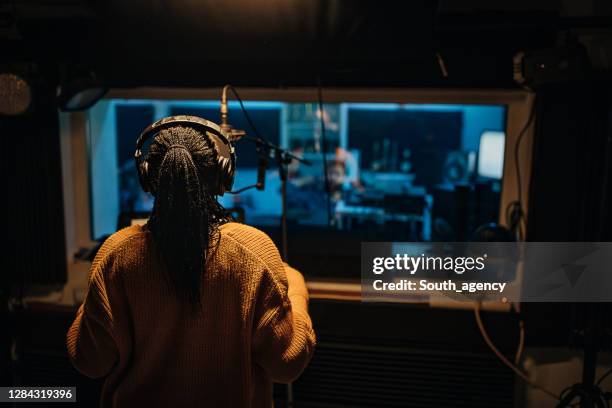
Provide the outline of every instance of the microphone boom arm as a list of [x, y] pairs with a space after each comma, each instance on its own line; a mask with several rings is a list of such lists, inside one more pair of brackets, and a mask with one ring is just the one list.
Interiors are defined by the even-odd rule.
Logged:
[[246, 135], [243, 138], [251, 141], [255, 143], [259, 146], [266, 148], [266, 150], [275, 152], [275, 155], [279, 154], [290, 161], [295, 160], [309, 166], [312, 164], [310, 161], [293, 153], [288, 150], [281, 147], [266, 140], [258, 137]]

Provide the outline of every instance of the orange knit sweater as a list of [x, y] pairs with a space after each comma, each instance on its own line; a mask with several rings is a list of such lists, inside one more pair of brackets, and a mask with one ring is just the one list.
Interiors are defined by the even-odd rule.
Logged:
[[164, 273], [150, 233], [144, 227], [132, 226], [115, 233], [105, 242], [92, 264], [87, 295], [67, 335], [67, 348], [73, 365], [82, 373], [91, 377], [106, 377], [101, 403], [101, 407], [129, 407], [144, 406], [179, 407], [272, 407], [272, 382], [289, 382], [298, 377], [311, 358], [315, 345], [315, 337], [307, 309], [308, 295], [302, 274], [282, 262], [276, 247], [265, 233], [237, 222], [220, 226], [220, 241], [216, 250], [212, 251], [202, 277], [202, 307], [197, 314], [192, 313], [189, 305], [178, 301], [164, 282]]

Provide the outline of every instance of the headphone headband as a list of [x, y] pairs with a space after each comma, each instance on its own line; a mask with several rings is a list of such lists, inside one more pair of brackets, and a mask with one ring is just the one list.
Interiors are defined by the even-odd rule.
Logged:
[[136, 143], [136, 148], [134, 156], [139, 175], [139, 179], [144, 190], [148, 192], [151, 188], [148, 178], [148, 164], [146, 160], [142, 162], [142, 153], [141, 149], [146, 141], [161, 131], [172, 127], [181, 125], [193, 128], [203, 132], [206, 137], [209, 137], [218, 156], [220, 169], [219, 185], [217, 193], [221, 195], [226, 191], [230, 191], [233, 183], [233, 178], [235, 166], [235, 150], [228, 137], [218, 125], [210, 121], [196, 116], [182, 115], [178, 115], [160, 119], [147, 127], [139, 136]]
[[180, 115], [163, 118], [149, 125], [139, 136], [136, 143], [136, 149], [140, 150], [146, 141], [152, 136], [158, 133], [162, 130], [179, 125], [181, 125], [204, 130], [206, 132], [210, 132], [221, 138], [226, 144], [230, 145], [229, 138], [224, 133], [219, 126], [212, 122], [196, 116], [181, 115]]

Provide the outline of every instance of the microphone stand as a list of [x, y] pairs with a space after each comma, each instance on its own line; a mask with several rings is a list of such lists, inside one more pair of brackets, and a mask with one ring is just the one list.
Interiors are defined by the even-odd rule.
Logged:
[[288, 165], [294, 160], [300, 162], [306, 165], [311, 165], [311, 162], [279, 146], [261, 138], [247, 135], [242, 138], [253, 141], [257, 145], [258, 149], [261, 149], [268, 154], [273, 153], [274, 158], [278, 166], [281, 183], [281, 251], [284, 262], [288, 262], [288, 249], [287, 226], [287, 193]]
[[[286, 196], [288, 164], [295, 160], [310, 166], [310, 162], [296, 155], [285, 149], [262, 138], [259, 134], [250, 118], [238, 93], [234, 87], [228, 84], [222, 88], [220, 114], [221, 112], [221, 123], [220, 127], [228, 136], [231, 141], [236, 141], [243, 138], [255, 142], [259, 154], [269, 154], [272, 152], [279, 168], [279, 173], [281, 180], [281, 192], [282, 204], [281, 227], [282, 255], [286, 263], [288, 260], [287, 227], [287, 211]], [[229, 91], [232, 91], [238, 101], [247, 121], [257, 136], [247, 135], [245, 131], [234, 129], [228, 122], [228, 100], [227, 96]], [[230, 193], [236, 194], [251, 188], [255, 187], [262, 190], [264, 186], [259, 181], [255, 184]]]
[[278, 150], [275, 155], [279, 168], [279, 174], [281, 181], [281, 201], [282, 205], [281, 220], [281, 230], [282, 252], [285, 262], [289, 262], [288, 255], [287, 223], [287, 182], [288, 164], [290, 163], [291, 159]]

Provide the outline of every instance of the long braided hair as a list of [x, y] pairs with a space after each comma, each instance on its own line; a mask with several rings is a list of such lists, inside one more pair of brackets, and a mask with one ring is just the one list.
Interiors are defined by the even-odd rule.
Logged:
[[166, 267], [168, 283], [180, 299], [188, 301], [193, 307], [200, 303], [201, 289], [201, 278], [210, 249], [218, 239], [218, 225], [228, 221], [225, 211], [216, 199], [215, 190], [219, 175], [216, 153], [211, 143], [201, 132], [190, 127], [176, 126], [159, 132], [149, 146], [147, 158], [152, 189], [155, 197], [153, 212], [148, 225]]

